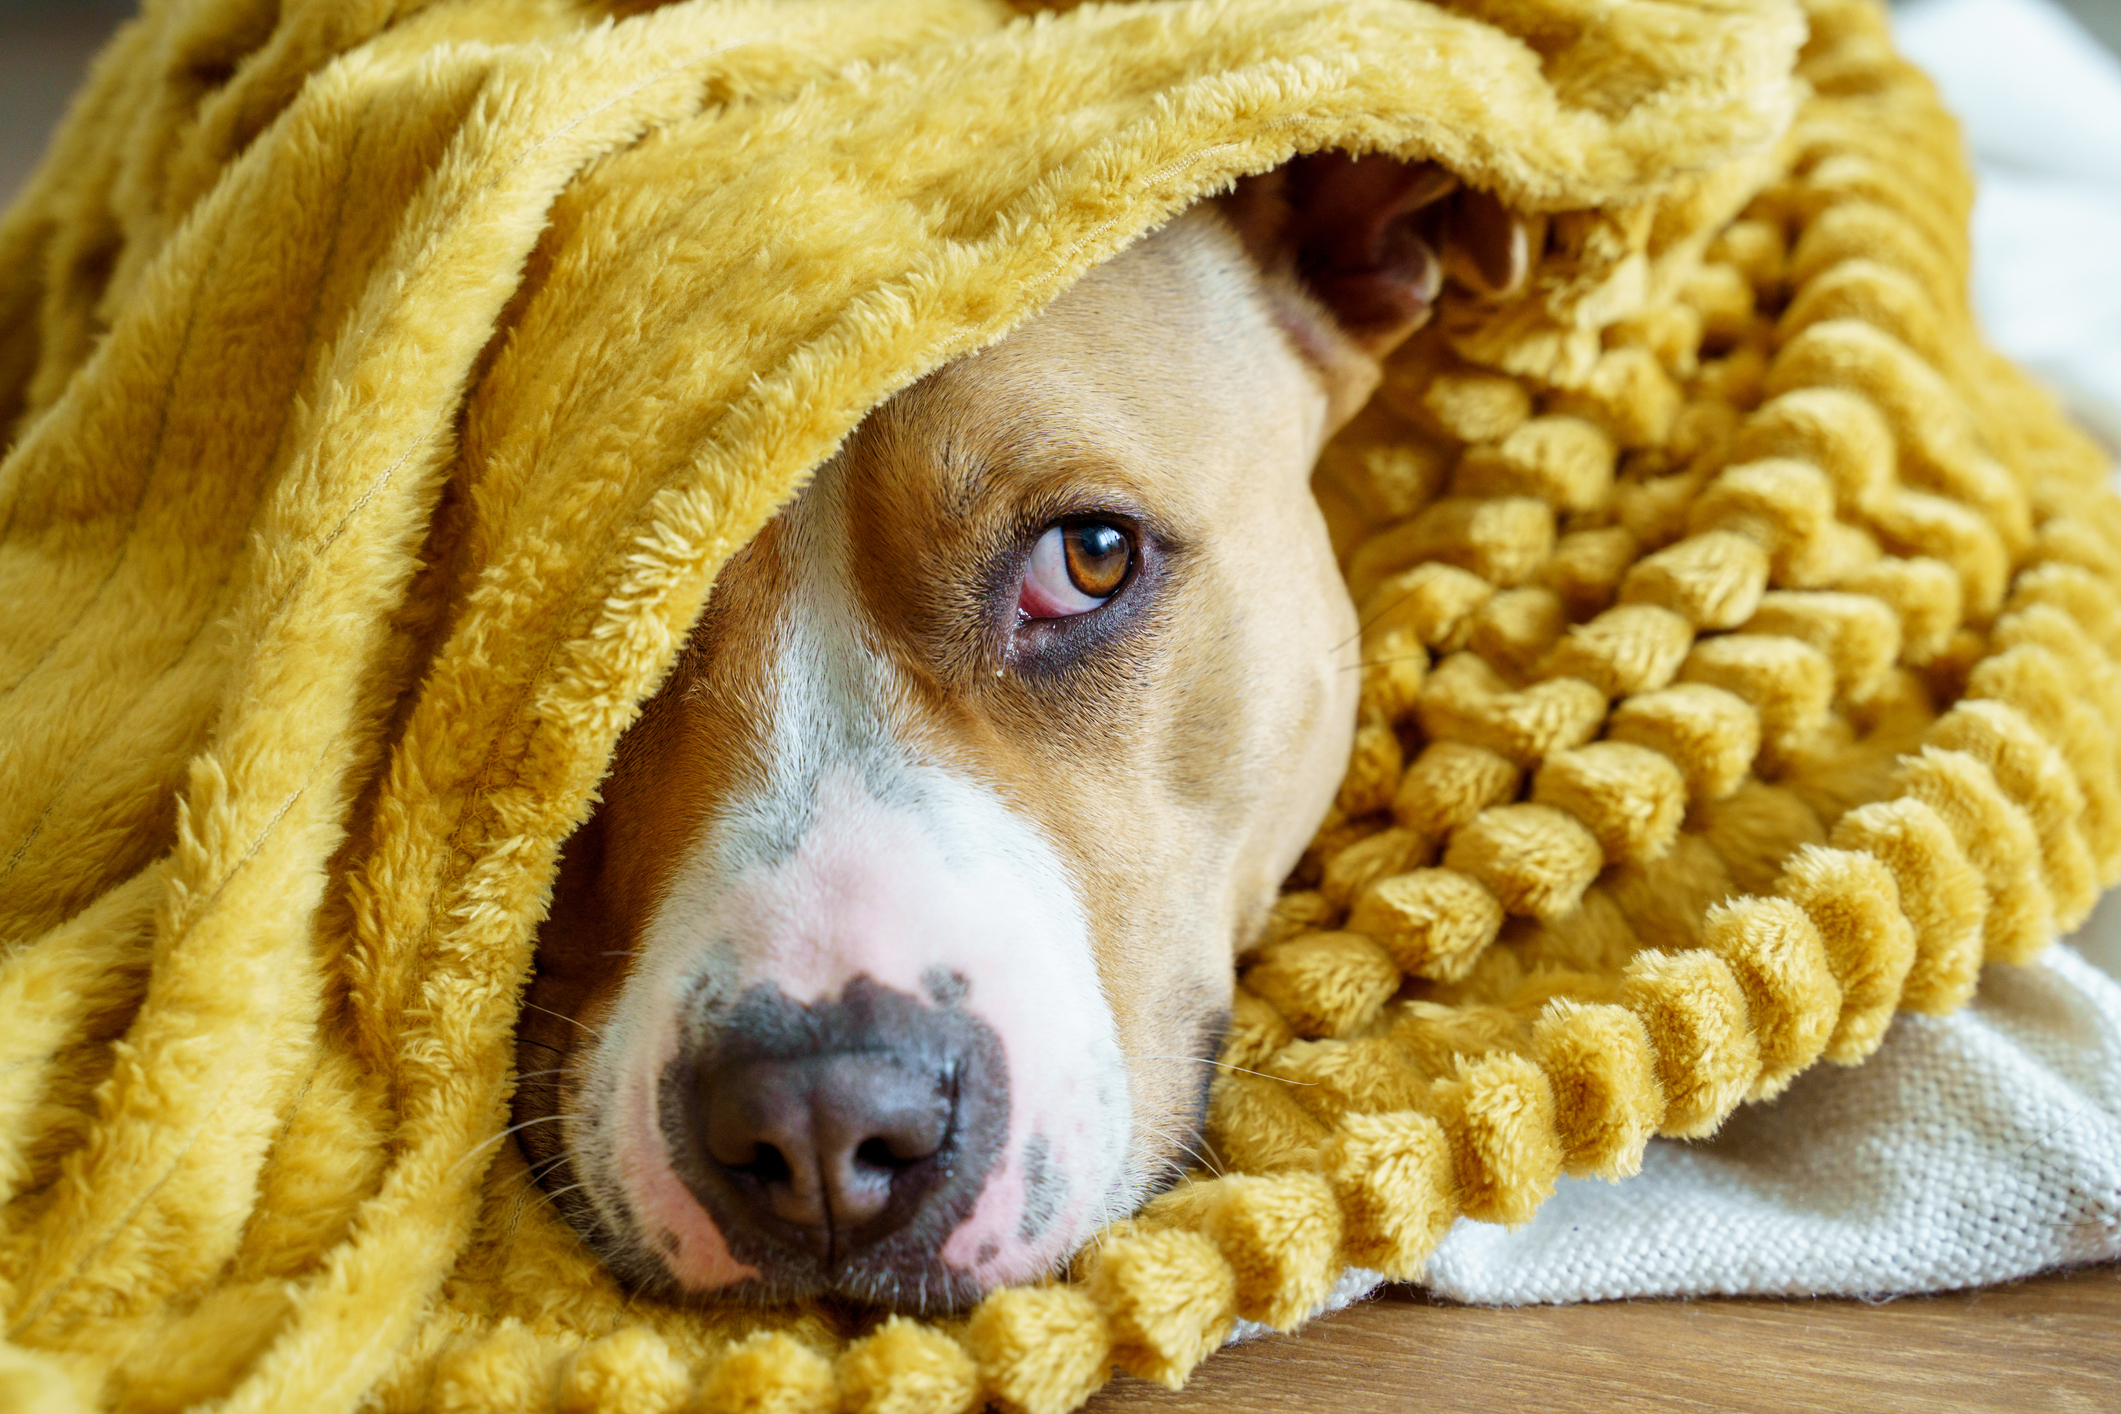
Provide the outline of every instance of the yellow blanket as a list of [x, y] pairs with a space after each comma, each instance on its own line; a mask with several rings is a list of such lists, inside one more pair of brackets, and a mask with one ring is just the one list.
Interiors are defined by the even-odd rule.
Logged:
[[[1411, 1276], [1454, 1215], [1520, 1220], [1563, 1172], [1626, 1174], [1651, 1133], [1698, 1134], [1813, 1061], [1866, 1055], [1897, 1006], [1957, 1006], [1984, 959], [2023, 960], [2121, 874], [2121, 516], [2093, 450], [1976, 338], [1965, 301], [1967, 187], [1952, 127], [1863, 0], [1506, 0], [1196, 0], [1027, 15], [988, 0], [153, 0], [103, 58], [32, 186], [0, 232], [0, 1072], [0, 1406], [25, 1409], [449, 1409], [1068, 1410], [1118, 1367], [1175, 1383], [1242, 1317], [1295, 1324], [1346, 1263]], [[927, 1325], [846, 1310], [700, 1311], [628, 1298], [540, 1201], [504, 1128], [514, 1009], [559, 846], [727, 559], [870, 407], [930, 369], [996, 338], [1150, 227], [1239, 176], [1330, 145], [1437, 160], [1547, 225], [1533, 287], [1500, 306], [1452, 299], [1320, 469], [1319, 485], [1369, 628], [1364, 727], [1340, 804], [1241, 980], [1232, 1062], [1215, 1095], [1213, 1129], [1232, 1176], [1187, 1183], [1084, 1257], [1069, 1282], [994, 1294], [965, 1320]]]

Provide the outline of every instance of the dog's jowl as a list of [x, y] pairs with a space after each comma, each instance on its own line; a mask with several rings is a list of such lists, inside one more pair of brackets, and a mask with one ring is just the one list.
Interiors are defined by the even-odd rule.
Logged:
[[[543, 1184], [621, 1276], [654, 1289], [776, 1298], [831, 1292], [915, 1310], [962, 1306], [998, 1284], [1040, 1277], [1192, 1162], [1229, 997], [1231, 953], [1258, 925], [1328, 803], [1348, 753], [1356, 693], [1354, 620], [1307, 478], [1323, 441], [1375, 387], [1379, 356], [1420, 322], [1442, 276], [1434, 233], [1482, 223], [1448, 218], [1448, 182], [1429, 169], [1324, 158], [1192, 211], [1103, 267], [1003, 342], [948, 366], [874, 410], [796, 501], [729, 563], [668, 682], [622, 741], [596, 814], [568, 845], [522, 1023], [517, 1119]], [[1471, 265], [1503, 283], [1523, 259], [1506, 222]]]

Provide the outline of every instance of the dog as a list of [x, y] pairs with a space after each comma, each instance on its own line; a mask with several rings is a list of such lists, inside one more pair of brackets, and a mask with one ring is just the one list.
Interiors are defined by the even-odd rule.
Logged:
[[1425, 321], [1447, 275], [1492, 295], [1524, 279], [1525, 231], [1498, 203], [1430, 166], [1320, 153], [1200, 204], [1098, 268], [1018, 330], [882, 403], [720, 577], [671, 674], [619, 743], [593, 817], [567, 842], [520, 1024], [515, 1122], [538, 1181], [620, 1280], [663, 1294], [781, 1300], [825, 1294], [922, 1313], [963, 1307], [997, 1286], [1041, 1278], [1193, 1163], [1230, 1000], [1232, 951], [1255, 935], [1335, 793], [1356, 723], [1358, 625], [1308, 481], [1321, 446], [1373, 393], [1385, 355]]

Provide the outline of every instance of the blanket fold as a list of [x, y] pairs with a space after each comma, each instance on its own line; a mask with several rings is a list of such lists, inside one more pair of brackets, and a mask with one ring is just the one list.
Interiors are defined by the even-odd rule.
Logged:
[[[1563, 1173], [1628, 1174], [1651, 1133], [1699, 1135], [1820, 1059], [1860, 1061], [1897, 1010], [1961, 1005], [1982, 962], [2028, 959], [2121, 874], [2121, 516], [2096, 451], [1976, 335], [1965, 301], [1967, 185], [1953, 127], [1864, 0], [1475, 0], [1196, 0], [1035, 10], [978, 0], [151, 0], [104, 54], [0, 243], [0, 1018], [0, 1399], [32, 1408], [945, 1410], [1075, 1408], [1118, 1367], [1175, 1384], [1240, 1320], [1300, 1323], [1350, 1264], [1411, 1277], [1455, 1216], [1522, 1222]], [[1339, 802], [1242, 975], [1211, 1127], [1230, 1174], [1187, 1181], [1046, 1286], [998, 1292], [962, 1321], [924, 1324], [838, 1308], [681, 1308], [627, 1295], [550, 1211], [505, 1132], [515, 1009], [562, 841], [586, 816], [616, 739], [657, 684], [726, 562], [880, 400], [1029, 318], [1081, 275], [1192, 202], [1301, 153], [1333, 147], [1435, 161], [1545, 224], [1531, 286], [1499, 304], [1453, 294], [1320, 467], [1317, 485], [1367, 628], [1363, 728]]]

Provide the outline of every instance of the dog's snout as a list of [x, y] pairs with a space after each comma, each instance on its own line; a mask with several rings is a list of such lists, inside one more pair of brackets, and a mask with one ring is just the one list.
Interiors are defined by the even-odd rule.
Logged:
[[947, 1266], [944, 1247], [977, 1206], [1005, 1147], [1011, 1106], [1008, 1071], [999, 1035], [965, 1006], [966, 984], [953, 973], [924, 978], [920, 995], [883, 986], [865, 973], [847, 983], [838, 997], [799, 1002], [775, 986], [760, 984], [725, 1003], [705, 1003], [663, 1077], [658, 1114], [674, 1172], [713, 1223], [731, 1258], [756, 1270], [762, 1293], [780, 1295], [833, 1289], [874, 1299], [893, 1292], [921, 1307], [962, 1304], [981, 1290], [976, 1278]]
[[852, 1242], [873, 1241], [912, 1213], [940, 1175], [934, 1160], [949, 1138], [955, 1107], [955, 1080], [949, 1067], [884, 1051], [855, 1051], [722, 1066], [700, 1078], [700, 1127], [707, 1158], [731, 1175], [749, 1205], [798, 1230], [821, 1255], [845, 1250]]

